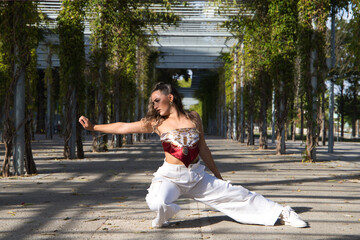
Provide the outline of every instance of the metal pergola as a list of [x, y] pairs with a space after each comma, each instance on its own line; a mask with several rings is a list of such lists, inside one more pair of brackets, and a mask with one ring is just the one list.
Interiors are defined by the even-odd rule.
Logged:
[[173, 9], [176, 15], [180, 16], [181, 19], [178, 26], [173, 26], [164, 31], [158, 28], [159, 37], [159, 41], [151, 44], [159, 49], [161, 57], [156, 68], [208, 69], [217, 68], [223, 64], [218, 58], [222, 52], [228, 52], [231, 47], [236, 44], [236, 40], [232, 36], [225, 28], [221, 27], [221, 24], [228, 19], [229, 15], [238, 14], [235, 10], [220, 14], [219, 11], [220, 6], [208, 1], [189, 1], [186, 6], [174, 5]]
[[[195, 1], [188, 1], [186, 5], [180, 4], [173, 4], [172, 9], [181, 19], [177, 26], [170, 26], [167, 30], [163, 30], [161, 26], [157, 27], [158, 35], [157, 41], [154, 40], [151, 44], [159, 50], [160, 56], [156, 68], [191, 69], [211, 69], [219, 67], [223, 64], [218, 58], [222, 52], [228, 52], [231, 47], [236, 44], [236, 40], [232, 36], [226, 29], [220, 26], [231, 15], [238, 14], [235, 10], [220, 14], [218, 11], [221, 6], [205, 0], [199, 0]], [[39, 9], [51, 19], [55, 20], [59, 12], [61, 8], [61, 0], [48, 0], [39, 2]], [[38, 66], [41, 70], [46, 68], [47, 51], [46, 42], [42, 42], [38, 49]], [[88, 55], [90, 43], [89, 38], [91, 31], [88, 23], [85, 23], [85, 42], [87, 55]], [[57, 35], [47, 35], [46, 40], [56, 44], [58, 41]], [[58, 57], [54, 55], [52, 61], [54, 67], [59, 67], [59, 62]], [[153, 4], [154, 11], [163, 11], [164, 9], [159, 4]], [[55, 21], [48, 27], [53, 28], [57, 25]]]
[[[158, 60], [155, 67], [158, 69], [191, 69], [194, 74], [192, 80], [192, 85], [190, 89], [178, 89], [184, 96], [183, 102], [186, 108], [199, 102], [193, 98], [193, 93], [198, 87], [203, 70], [208, 69], [215, 69], [222, 66], [223, 63], [220, 58], [221, 53], [229, 52], [237, 41], [221, 24], [229, 18], [229, 16], [239, 14], [237, 8], [228, 8], [226, 12], [219, 10], [225, 5], [219, 5], [207, 0], [196, 0], [194, 1], [186, 1], [186, 4], [178, 3], [172, 5], [172, 9], [175, 14], [181, 18], [176, 26], [170, 26], [164, 31], [161, 26], [156, 26], [157, 34], [157, 38], [150, 44], [160, 52]], [[61, 0], [48, 0], [39, 2], [39, 9], [54, 21], [48, 28], [56, 28], [56, 19], [61, 8]], [[58, 36], [54, 35], [47, 35], [45, 41], [41, 42], [37, 50], [38, 58], [38, 69], [45, 69], [47, 65], [48, 49], [46, 41], [54, 44], [58, 44]], [[84, 37], [86, 49], [86, 56], [89, 57], [90, 45], [90, 38], [91, 30], [88, 22], [85, 22], [85, 28]], [[55, 53], [52, 57], [53, 67], [59, 67], [60, 63], [57, 55]], [[152, 4], [153, 10], [159, 12], [165, 10], [160, 4]]]

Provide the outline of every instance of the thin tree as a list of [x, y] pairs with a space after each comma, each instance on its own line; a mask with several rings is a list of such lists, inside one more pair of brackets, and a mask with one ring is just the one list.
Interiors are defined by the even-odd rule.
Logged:
[[[31, 1], [27, 2], [7, 1], [0, 2], [0, 70], [1, 82], [4, 92], [0, 93], [4, 99], [4, 105], [3, 109], [4, 119], [4, 128], [3, 137], [5, 144], [5, 155], [2, 170], [2, 176], [10, 176], [10, 166], [11, 154], [14, 146], [14, 169], [16, 175], [24, 175], [24, 156], [27, 165], [35, 166], [32, 156], [31, 145], [25, 143], [25, 125], [31, 121], [25, 117], [30, 117], [32, 114], [26, 114], [25, 101], [26, 92], [25, 94], [26, 83], [29, 78], [30, 71], [34, 71], [32, 62], [36, 55], [32, 54], [38, 42], [38, 28], [39, 16], [37, 10], [36, 3]], [[27, 168], [29, 174], [37, 172], [35, 167]], [[10, 112], [11, 110], [15, 110], [15, 121], [12, 119]], [[31, 140], [28, 136], [27, 142]]]
[[350, 77], [349, 81], [350, 85], [349, 89], [351, 101], [352, 111], [349, 115], [351, 119], [352, 133], [352, 137], [356, 137], [356, 122], [360, 117], [360, 109], [359, 105], [360, 99], [359, 100], [360, 84], [359, 85], [360, 77], [360, 45], [359, 41], [360, 37], [360, 5], [359, 1], [352, 0], [352, 7], [353, 17], [350, 21], [349, 24], [351, 36], [351, 40], [348, 49], [349, 52], [352, 57], [351, 60], [353, 67], [350, 73]]
[[77, 114], [80, 103], [84, 96], [83, 91], [85, 62], [84, 29], [85, 5], [87, 1], [83, 0], [76, 1], [64, 0], [62, 3], [62, 9], [58, 17], [58, 27], [60, 44], [59, 47], [60, 71], [62, 92], [65, 105], [65, 109], [64, 158], [67, 159], [75, 159], [75, 146], [78, 146], [77, 152], [79, 158], [83, 157], [83, 151], [81, 142], [81, 138], [77, 137], [81, 132], [77, 131]]
[[289, 107], [294, 94], [294, 67], [296, 52], [296, 39], [297, 17], [297, 2], [293, 0], [287, 1], [277, 0], [279, 1], [272, 1], [269, 5], [269, 13], [271, 21], [272, 36], [271, 43], [272, 54], [271, 55], [271, 75], [273, 79], [273, 83], [275, 94], [275, 107], [276, 115], [277, 137], [277, 141], [276, 154], [285, 154], [286, 150], [285, 141], [285, 124], [287, 121]]
[[[138, 112], [141, 105], [136, 99], [137, 94], [133, 93], [140, 89], [140, 81], [135, 82], [138, 77], [137, 56], [140, 56], [138, 47], [139, 39], [143, 39], [145, 44], [148, 42], [144, 38], [146, 31], [156, 34], [154, 25], [160, 25], [165, 27], [164, 23], [169, 24], [173, 24], [179, 19], [171, 11], [171, 5], [169, 1], [165, 0], [155, 1], [164, 7], [164, 12], [156, 12], [151, 7], [154, 1], [116, 0], [90, 0], [90, 15], [92, 35], [91, 34], [92, 47], [91, 52], [92, 72], [95, 79], [94, 82], [96, 89], [97, 123], [101, 124], [111, 119], [106, 115], [107, 105], [113, 102], [115, 106], [114, 112], [115, 120], [119, 121], [121, 115], [125, 119], [133, 121], [136, 114], [127, 106], [124, 114], [120, 114], [122, 110], [121, 105], [126, 99], [126, 106], [136, 105], [137, 107], [135, 111]], [[107, 136], [100, 134], [93, 138], [93, 151], [102, 151], [106, 150]], [[126, 85], [132, 88], [122, 91], [120, 88]], [[116, 136], [117, 141], [116, 145], [119, 146], [120, 137]], [[111, 96], [116, 98], [110, 101]], [[135, 88], [132, 89], [133, 81]], [[134, 94], [134, 98], [130, 95]]]
[[301, 60], [301, 71], [302, 75], [301, 82], [302, 90], [305, 95], [305, 110], [306, 108], [305, 116], [307, 123], [307, 128], [306, 147], [303, 160], [309, 162], [316, 161], [316, 145], [317, 147], [319, 133], [318, 126], [321, 122], [319, 118], [319, 99], [324, 82], [324, 72], [326, 68], [325, 57], [325, 44], [326, 22], [329, 12], [329, 0], [320, 0], [318, 1], [299, 1], [298, 5], [299, 11], [299, 49]]

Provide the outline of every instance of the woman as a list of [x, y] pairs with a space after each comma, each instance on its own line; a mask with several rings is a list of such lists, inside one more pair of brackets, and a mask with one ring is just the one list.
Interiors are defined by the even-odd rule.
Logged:
[[[150, 98], [147, 115], [140, 121], [129, 123], [120, 122], [108, 124], [94, 125], [85, 117], [81, 116], [79, 121], [86, 130], [95, 131], [111, 134], [150, 133], [156, 132], [160, 137], [165, 154], [164, 163], [155, 173], [146, 198], [148, 206], [157, 213], [156, 217], [152, 222], [152, 227], [162, 227], [168, 225], [168, 220], [180, 210], [179, 206], [173, 203], [181, 196], [189, 197], [202, 202], [224, 213], [240, 223], [268, 225], [274, 225], [279, 218], [283, 224], [304, 228], [308, 225], [289, 207], [284, 207], [240, 186], [234, 186], [227, 181], [222, 180], [221, 175], [216, 166], [205, 140], [200, 117], [195, 111], [189, 112], [184, 110], [179, 94], [171, 85], [160, 82], [155, 85]], [[205, 165], [210, 169], [214, 176], [204, 172], [204, 166], [200, 163], [200, 159], [204, 161]]]

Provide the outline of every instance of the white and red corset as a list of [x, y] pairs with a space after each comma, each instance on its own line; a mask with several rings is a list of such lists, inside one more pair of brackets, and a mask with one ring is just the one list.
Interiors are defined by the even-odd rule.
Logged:
[[169, 153], [176, 158], [183, 162], [187, 168], [197, 157], [199, 153], [199, 149], [198, 145], [199, 139], [199, 131], [195, 128], [179, 128], [163, 133], [160, 138], [164, 151]]

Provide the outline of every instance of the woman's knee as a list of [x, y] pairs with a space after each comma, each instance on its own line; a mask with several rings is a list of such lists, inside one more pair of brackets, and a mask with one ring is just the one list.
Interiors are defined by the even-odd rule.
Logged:
[[149, 189], [148, 188], [148, 193], [146, 197], [146, 201], [150, 209], [155, 211], [158, 210], [165, 205], [169, 204], [176, 200], [179, 196], [180, 195], [180, 191], [179, 190], [175, 184], [164, 179], [158, 179], [160, 180], [153, 181]]
[[148, 205], [151, 210], [156, 211], [160, 209], [163, 204], [164, 206], [165, 202], [164, 195], [162, 192], [167, 190], [164, 189], [164, 181], [162, 180], [156, 180], [155, 182], [154, 180], [148, 190], [148, 193], [145, 198]]
[[163, 200], [155, 196], [153, 196], [149, 194], [146, 197], [146, 201], [149, 207], [152, 211], [159, 211], [165, 204]]

